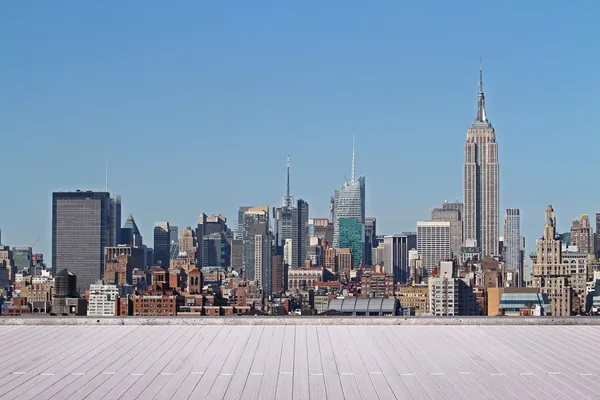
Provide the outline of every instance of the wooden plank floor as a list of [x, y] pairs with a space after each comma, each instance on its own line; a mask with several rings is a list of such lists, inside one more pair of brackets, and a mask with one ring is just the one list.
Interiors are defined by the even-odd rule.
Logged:
[[301, 400], [340, 399], [557, 399], [600, 399], [600, 326], [317, 326], [311, 325], [253, 326], [0, 326], [0, 399], [126, 399], [296, 399]]

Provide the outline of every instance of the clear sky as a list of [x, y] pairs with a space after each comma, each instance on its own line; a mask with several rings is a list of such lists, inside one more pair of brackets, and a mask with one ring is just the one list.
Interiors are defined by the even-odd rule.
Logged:
[[499, 145], [501, 216], [506, 208], [520, 208], [529, 251], [543, 230], [545, 205], [554, 205], [560, 230], [568, 230], [572, 219], [581, 214], [600, 212], [596, 179], [598, 164], [595, 148], [600, 147], [598, 120], [600, 105], [600, 1], [407, 2], [393, 1], [176, 1], [91, 1], [0, 1], [0, 133], [2, 156], [0, 215], [3, 242], [12, 246], [33, 244], [51, 260], [51, 191], [104, 188], [105, 159], [110, 163], [109, 191], [122, 195], [124, 217], [132, 212], [150, 246], [154, 221], [168, 221], [179, 226], [196, 225], [199, 213], [225, 213], [233, 227], [239, 205], [279, 205], [285, 190], [286, 154], [292, 156], [292, 195], [309, 201], [312, 217], [327, 216], [330, 195], [351, 173], [352, 135], [356, 135], [356, 172], [366, 175], [367, 215], [377, 217], [379, 234], [415, 230], [416, 221], [430, 218], [430, 210], [445, 200], [462, 199], [463, 148], [467, 130], [476, 113], [480, 55], [483, 59], [487, 115], [495, 128]]

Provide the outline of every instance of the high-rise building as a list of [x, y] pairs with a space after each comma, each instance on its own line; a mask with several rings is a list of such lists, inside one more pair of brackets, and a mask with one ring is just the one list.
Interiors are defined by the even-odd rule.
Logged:
[[196, 231], [196, 235], [199, 245], [196, 252], [197, 265], [200, 267], [204, 267], [209, 266], [208, 260], [206, 258], [203, 237], [217, 233], [223, 233], [227, 234], [229, 231], [226, 224], [227, 220], [224, 214], [207, 216], [206, 214], [202, 213], [199, 218]]
[[115, 246], [119, 244], [121, 240], [120, 238], [121, 228], [121, 196], [117, 195], [110, 198], [110, 245]]
[[319, 237], [322, 241], [326, 241], [330, 244], [334, 243], [333, 242], [334, 230], [333, 223], [327, 218], [310, 218], [309, 223], [308, 232], [309, 236], [314, 236]]
[[308, 225], [309, 208], [308, 203], [301, 199], [295, 203], [290, 191], [290, 158], [288, 155], [287, 162], [287, 178], [286, 193], [282, 200], [282, 207], [273, 209], [274, 225], [274, 233], [276, 244], [276, 255], [283, 255], [284, 245], [291, 243], [292, 248], [291, 257], [286, 257], [289, 269], [301, 266], [306, 256], [306, 252], [309, 238]]
[[52, 270], [54, 276], [57, 270], [67, 269], [76, 275], [80, 293], [88, 290], [90, 285], [102, 278], [104, 267], [104, 247], [110, 245], [111, 209], [110, 195], [106, 192], [78, 191], [74, 192], [54, 192], [52, 199]]
[[468, 131], [465, 145], [464, 160], [464, 239], [475, 240], [483, 256], [498, 255], [499, 221], [499, 183], [498, 146], [496, 142], [495, 131], [486, 116], [481, 64], [480, 67], [480, 75], [477, 116]]
[[[334, 192], [334, 201], [333, 208], [334, 220], [333, 218], [334, 230], [333, 247], [340, 248], [340, 231], [339, 218], [353, 218], [357, 219], [359, 223], [364, 224], [366, 220], [365, 213], [365, 175], [355, 177], [355, 162], [354, 139], [353, 142], [352, 173], [350, 182], [345, 182], [342, 187]], [[362, 261], [364, 255], [363, 254], [353, 254], [353, 258]]]
[[119, 245], [120, 244], [126, 245], [134, 247], [143, 247], [143, 239], [139, 229], [132, 215], [130, 214], [127, 219], [125, 223], [121, 229]]
[[226, 268], [230, 266], [231, 251], [228, 239], [225, 232], [217, 232], [205, 235], [202, 240], [203, 252], [203, 267], [213, 267], [217, 266], [222, 268]]
[[422, 260], [422, 264], [426, 271], [430, 274], [436, 269], [441, 261], [447, 261], [452, 259], [451, 254], [451, 246], [450, 235], [451, 226], [450, 222], [444, 221], [419, 221], [417, 224], [417, 251]]
[[178, 257], [179, 251], [179, 233], [178, 226], [170, 225], [169, 227], [170, 249], [170, 260], [175, 259]]
[[580, 220], [576, 219], [573, 222], [571, 228], [571, 235], [570, 244], [576, 246], [577, 246], [577, 251], [581, 253], [591, 254], [595, 254], [595, 241], [594, 234], [592, 230], [588, 215], [583, 213]]
[[340, 248], [348, 248], [352, 249], [352, 254], [358, 256], [353, 258], [353, 268], [360, 266], [363, 261], [362, 255], [364, 254], [364, 241], [365, 237], [364, 228], [364, 224], [360, 222], [358, 218], [338, 218], [339, 228], [339, 244]]
[[298, 258], [299, 266], [304, 265], [304, 262], [307, 258], [307, 250], [309, 245], [310, 237], [308, 232], [309, 210], [309, 204], [302, 199], [297, 200], [298, 218]]
[[33, 258], [32, 247], [14, 247], [12, 251], [13, 259], [13, 264], [17, 271], [21, 271], [25, 270], [27, 272], [31, 273], [31, 268], [33, 264], [32, 260]]
[[462, 216], [463, 204], [459, 202], [450, 203], [445, 201], [440, 208], [433, 208], [431, 215], [431, 221], [445, 221], [450, 222], [451, 246], [452, 258], [459, 259], [464, 242], [463, 235], [463, 225]]
[[365, 256], [364, 264], [368, 266], [374, 265], [372, 257], [372, 249], [377, 247], [376, 236], [376, 218], [372, 217], [367, 217], [365, 224], [365, 245], [364, 258]]
[[394, 276], [394, 282], [406, 283], [410, 277], [409, 251], [417, 248], [417, 233], [406, 232], [401, 234], [391, 235], [384, 236], [384, 256], [383, 263], [385, 274]]
[[572, 292], [568, 280], [571, 270], [571, 264], [563, 264], [562, 259], [562, 244], [560, 240], [556, 238], [556, 220], [553, 213], [553, 209], [551, 205], [546, 207], [545, 217], [545, 224], [543, 238], [537, 241], [537, 253], [536, 257], [532, 257], [532, 276], [531, 281], [532, 287], [539, 288], [541, 293], [547, 295], [550, 302], [550, 309], [546, 311], [552, 316], [569, 316], [571, 310]]
[[519, 271], [519, 276], [518, 283], [522, 282], [523, 278], [523, 270], [521, 246], [520, 223], [520, 209], [507, 209], [504, 224], [504, 240], [505, 254], [504, 258], [506, 267], [512, 269]]
[[263, 293], [268, 295], [273, 292], [273, 270], [272, 266], [273, 258], [273, 237], [268, 231], [264, 234], [256, 234], [254, 240], [254, 269], [256, 284], [263, 289]]
[[[600, 213], [596, 213], [596, 245], [597, 255], [600, 255]], [[0, 242], [1, 244], [1, 240]]]
[[169, 268], [170, 262], [170, 243], [169, 222], [156, 222], [154, 229], [154, 250], [153, 248], [154, 265], [160, 265], [164, 268]]
[[179, 254], [183, 256], [184, 253], [186, 258], [191, 261], [193, 264], [196, 263], [197, 259], [196, 255], [198, 247], [198, 241], [196, 236], [196, 232], [189, 226], [179, 232]]
[[255, 207], [243, 207], [244, 210], [242, 216], [242, 236], [244, 256], [244, 275], [247, 280], [257, 280], [255, 257], [255, 241], [257, 235], [263, 236], [269, 232], [269, 206], [257, 206]]

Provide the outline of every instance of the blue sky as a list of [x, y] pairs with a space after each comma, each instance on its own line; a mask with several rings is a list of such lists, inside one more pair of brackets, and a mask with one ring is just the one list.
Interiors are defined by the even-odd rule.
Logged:
[[589, 0], [574, 3], [536, 1], [490, 2], [329, 1], [324, 2], [246, 1], [229, 2], [165, 1], [127, 2], [30, 1], [0, 3], [0, 123], [3, 192], [0, 198], [2, 241], [12, 246], [33, 244], [50, 259], [51, 239], [51, 191], [104, 188], [105, 159], [110, 163], [110, 192], [122, 194], [125, 214], [132, 213], [151, 246], [153, 222], [167, 220], [180, 226], [195, 225], [199, 214], [225, 212], [233, 226], [239, 205], [264, 204], [279, 205], [285, 190], [286, 154], [292, 156], [292, 194], [309, 202], [312, 216], [327, 216], [330, 194], [350, 176], [352, 135], [356, 135], [357, 172], [366, 174], [368, 216], [376, 216], [381, 234], [415, 229], [416, 220], [427, 220], [431, 209], [445, 200], [462, 199], [463, 149], [466, 131], [475, 116], [479, 61], [483, 57], [487, 113], [497, 132], [500, 162], [501, 208], [520, 208], [529, 251], [542, 232], [546, 204], [554, 205], [560, 230], [569, 230], [570, 221], [582, 213], [600, 212], [595, 176], [598, 165], [593, 149], [600, 145], [598, 126], [600, 51], [600, 3]]

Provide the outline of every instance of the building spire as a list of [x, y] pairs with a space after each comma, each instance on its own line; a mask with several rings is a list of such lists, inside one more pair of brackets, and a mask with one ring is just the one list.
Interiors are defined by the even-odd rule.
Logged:
[[482, 64], [482, 60], [480, 56], [480, 69], [479, 84], [478, 105], [477, 118], [476, 118], [478, 122], [487, 122], [487, 120], [485, 110], [485, 99], [483, 91], [483, 81]]
[[108, 192], [108, 160], [106, 160], [106, 164], [105, 181], [105, 192]]
[[355, 135], [353, 135], [353, 139], [352, 156], [352, 165], [351, 178], [351, 182], [354, 182], [355, 178]]
[[287, 179], [286, 190], [286, 194], [284, 197], [283, 202], [284, 207], [291, 208], [292, 206], [293, 199], [290, 193], [290, 156], [288, 153], [287, 160]]

